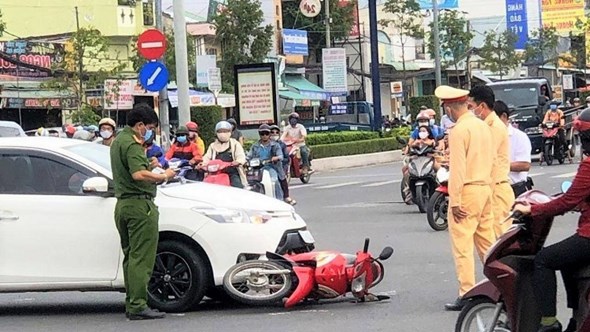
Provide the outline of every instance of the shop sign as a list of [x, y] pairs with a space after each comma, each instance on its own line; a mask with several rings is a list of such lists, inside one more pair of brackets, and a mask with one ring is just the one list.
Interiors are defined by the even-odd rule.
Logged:
[[[65, 52], [63, 44], [51, 43], [34, 43], [26, 41], [7, 41], [5, 42], [0, 42], [0, 51], [7, 54], [21, 62], [34, 65], [40, 67], [49, 69], [64, 61], [64, 56]], [[28, 68], [17, 65], [4, 59], [0, 59], [0, 75], [4, 75], [18, 77], [39, 78], [50, 77], [49, 73]]]
[[6, 98], [6, 102], [3, 108], [11, 108], [15, 109], [19, 108], [24, 109], [74, 109], [78, 107], [78, 102], [76, 98]]

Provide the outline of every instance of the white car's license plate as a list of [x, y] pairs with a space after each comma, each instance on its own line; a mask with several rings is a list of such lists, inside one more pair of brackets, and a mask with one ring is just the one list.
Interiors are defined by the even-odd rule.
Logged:
[[310, 244], [314, 244], [315, 242], [315, 241], [312, 235], [309, 231], [305, 230], [301, 230], [303, 231], [299, 231], [299, 234], [305, 243]]

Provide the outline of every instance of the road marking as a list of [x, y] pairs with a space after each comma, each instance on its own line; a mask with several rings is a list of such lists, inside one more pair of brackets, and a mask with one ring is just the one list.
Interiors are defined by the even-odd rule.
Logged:
[[302, 188], [311, 187], [319, 185], [320, 184], [304, 184], [300, 185], [296, 185], [290, 186], [289, 187], [290, 190], [295, 189]]
[[344, 183], [341, 183], [329, 185], [324, 186], [320, 187], [315, 188], [317, 189], [331, 189], [336, 188], [353, 185], [359, 184], [361, 182], [348, 182]]
[[553, 176], [551, 177], [554, 178], [572, 178], [578, 173], [576, 172], [570, 172], [572, 173], [567, 173], [559, 175]]
[[529, 177], [534, 177], [543, 175], [546, 173], [531, 173], [530, 172]]
[[362, 187], [376, 187], [383, 186], [396, 183], [400, 183], [401, 182], [401, 178], [400, 180], [394, 180], [382, 182], [373, 183], [361, 186]]

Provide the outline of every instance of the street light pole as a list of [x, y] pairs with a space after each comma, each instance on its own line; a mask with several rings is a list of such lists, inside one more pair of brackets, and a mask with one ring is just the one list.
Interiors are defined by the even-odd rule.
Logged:
[[370, 65], [371, 71], [372, 91], [374, 114], [375, 129], [380, 130], [382, 123], [381, 95], [380, 90], [379, 54], [378, 40], [377, 17], [376, 0], [368, 0], [369, 10], [370, 39], [371, 57], [371, 61]]
[[[169, 114], [168, 103], [167, 86], [159, 91], [159, 95], [158, 99], [159, 103], [159, 115], [161, 127], [160, 144], [165, 149], [169, 148], [168, 144], [170, 135]], [[156, 28], [163, 32], [162, 2], [162, 0], [156, 0], [155, 6], [156, 14]], [[160, 60], [165, 66], [165, 55]], [[166, 137], [166, 139], [162, 139], [162, 137]]]
[[330, 0], [324, 0], [325, 2], [325, 13], [326, 19], [325, 17], [326, 35], [326, 48], [330, 48], [331, 46], [331, 30], [330, 25], [331, 21], [330, 14]]
[[189, 86], [188, 71], [187, 46], [186, 39], [186, 25], [184, 5], [184, 0], [173, 0], [174, 24], [175, 48], [177, 89], [178, 95], [178, 116], [179, 124], [183, 125], [190, 120]]
[[438, 21], [438, 0], [432, 0], [433, 6], [433, 24], [434, 42], [435, 64], [435, 71], [436, 87], [440, 86], [442, 83], [440, 49], [440, 39]]

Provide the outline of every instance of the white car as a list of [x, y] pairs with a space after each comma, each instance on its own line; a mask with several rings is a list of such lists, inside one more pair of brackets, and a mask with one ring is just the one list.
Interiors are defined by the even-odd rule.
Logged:
[[26, 136], [26, 135], [22, 128], [18, 123], [11, 121], [0, 121], [0, 137], [22, 137]]
[[[118, 233], [114, 223], [114, 197], [108, 147], [78, 140], [48, 137], [0, 138], [0, 292], [63, 291], [124, 291], [122, 264], [123, 257]], [[224, 273], [239, 261], [261, 258], [266, 252], [305, 252], [313, 249], [313, 238], [306, 228], [306, 224], [295, 212], [291, 206], [280, 201], [250, 191], [203, 183], [171, 183], [159, 187], [156, 202], [160, 210], [158, 255], [149, 287], [150, 305], [161, 310], [171, 312], [187, 310], [200, 302], [204, 295], [218, 296]]]

